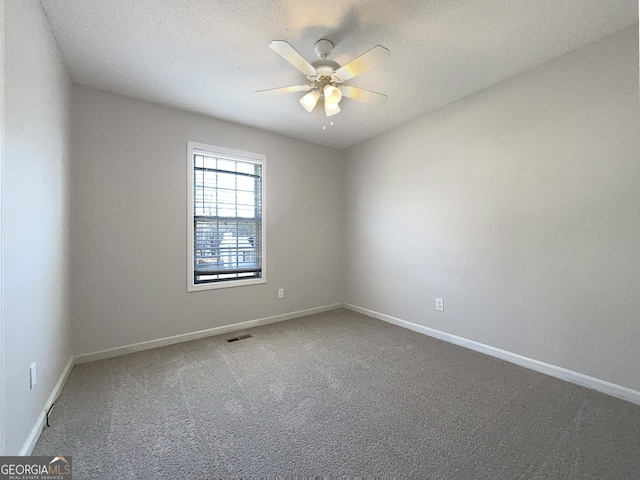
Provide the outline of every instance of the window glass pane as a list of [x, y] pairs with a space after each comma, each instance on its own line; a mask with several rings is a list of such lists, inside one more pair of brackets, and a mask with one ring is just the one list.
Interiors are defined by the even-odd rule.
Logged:
[[222, 159], [218, 159], [217, 166], [219, 170], [227, 171], [231, 171], [235, 172], [236, 170], [236, 164], [237, 162], [229, 160]]
[[237, 171], [241, 173], [250, 174], [255, 174], [255, 168], [256, 164], [243, 162], [238, 162], [237, 165]]
[[237, 176], [237, 189], [241, 191], [246, 191], [253, 192], [255, 189], [255, 178], [248, 176]]

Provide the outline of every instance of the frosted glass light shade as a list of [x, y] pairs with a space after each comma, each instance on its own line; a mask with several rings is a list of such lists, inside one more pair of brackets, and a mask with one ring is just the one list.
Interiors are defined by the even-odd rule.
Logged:
[[300, 100], [301, 105], [309, 112], [312, 112], [316, 105], [320, 96], [319, 90], [314, 89], [305, 94]]
[[342, 97], [342, 92], [336, 87], [332, 85], [326, 85], [323, 90], [324, 97], [325, 99], [325, 103], [338, 104]]
[[340, 108], [338, 104], [332, 103], [327, 102], [325, 98], [324, 105], [326, 116], [331, 116], [336, 114], [340, 112]]

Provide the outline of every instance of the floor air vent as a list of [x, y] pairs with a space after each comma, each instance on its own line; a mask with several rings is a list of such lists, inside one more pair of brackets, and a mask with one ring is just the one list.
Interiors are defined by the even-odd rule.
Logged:
[[252, 338], [252, 335], [248, 334], [244, 334], [236, 337], [230, 338], [226, 340], [229, 344], [230, 343], [246, 339], [251, 338]]

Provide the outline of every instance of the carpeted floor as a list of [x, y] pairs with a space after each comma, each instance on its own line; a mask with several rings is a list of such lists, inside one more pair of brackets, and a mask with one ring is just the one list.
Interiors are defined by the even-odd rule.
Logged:
[[74, 367], [52, 414], [52, 426], [43, 431], [33, 455], [72, 455], [75, 479], [141, 478], [169, 478], [192, 479], [269, 476], [385, 476], [442, 479], [640, 479], [640, 407], [611, 397], [342, 309], [248, 330], [254, 337], [228, 344], [225, 340], [238, 333], [175, 345]]

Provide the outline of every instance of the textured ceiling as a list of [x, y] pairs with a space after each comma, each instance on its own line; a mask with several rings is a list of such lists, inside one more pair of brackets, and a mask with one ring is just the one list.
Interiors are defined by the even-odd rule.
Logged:
[[[341, 1], [263, 0], [41, 0], [74, 81], [80, 84], [223, 119], [338, 148], [350, 146], [637, 22], [639, 9], [636, 0], [432, 0], [428, 1], [388, 0]], [[253, 91], [303, 83], [306, 78], [267, 46], [274, 38], [289, 41], [309, 62], [317, 59], [313, 46], [319, 38], [328, 38], [336, 45], [331, 57], [342, 65], [379, 43], [391, 51], [391, 59], [382, 65], [350, 80], [348, 84], [387, 94], [388, 102], [378, 107], [343, 98], [340, 114], [330, 118], [308, 114], [298, 102], [302, 92], [273, 97], [257, 97]]]

